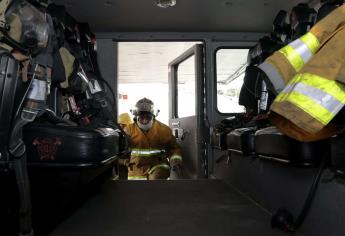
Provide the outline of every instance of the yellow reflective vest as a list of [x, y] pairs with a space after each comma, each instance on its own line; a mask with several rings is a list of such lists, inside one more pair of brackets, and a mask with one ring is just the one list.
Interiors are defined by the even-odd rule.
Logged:
[[128, 179], [146, 179], [150, 173], [158, 168], [165, 169], [170, 172], [170, 164], [178, 162], [182, 162], [181, 152], [175, 138], [172, 134], [171, 129], [167, 126], [159, 121], [155, 120], [152, 127], [147, 131], [142, 131], [135, 122], [125, 127], [125, 131], [130, 138], [131, 155], [129, 164]]

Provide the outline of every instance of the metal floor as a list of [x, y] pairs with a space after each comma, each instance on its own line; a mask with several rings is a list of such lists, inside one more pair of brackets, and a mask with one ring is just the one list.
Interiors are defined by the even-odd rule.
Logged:
[[73, 214], [52, 232], [49, 236], [127, 236], [148, 235], [153, 236], [186, 235], [191, 236], [196, 235], [200, 236], [205, 235], [220, 236], [225, 235], [230, 236], [244, 236], [263, 235], [267, 236], [286, 235], [282, 232], [270, 228], [270, 215], [265, 211], [234, 190], [218, 180], [187, 180], [165, 181], [112, 181], [108, 180], [94, 196], [84, 203], [82, 207]]

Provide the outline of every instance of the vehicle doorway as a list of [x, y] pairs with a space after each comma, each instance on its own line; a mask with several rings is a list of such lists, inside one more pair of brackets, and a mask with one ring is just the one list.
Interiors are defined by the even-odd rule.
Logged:
[[[153, 103], [154, 112], [157, 120], [170, 127], [173, 134], [173, 128], [171, 120], [172, 116], [171, 97], [172, 91], [168, 84], [171, 84], [171, 68], [168, 64], [185, 51], [196, 45], [203, 45], [199, 42], [191, 42], [118, 42], [118, 61], [117, 68], [118, 74], [117, 78], [118, 108], [119, 119], [125, 114], [130, 115], [130, 123], [135, 122], [133, 109], [138, 100], [145, 98], [150, 99]], [[180, 80], [179, 87], [184, 87], [179, 93], [180, 97], [183, 101], [179, 107], [180, 111], [184, 112], [183, 116], [187, 116], [189, 111], [195, 111], [196, 107], [196, 93], [197, 89], [196, 85], [195, 60], [182, 64], [178, 73], [184, 78], [194, 78], [191, 80]], [[171, 171], [170, 179], [181, 178], [191, 178], [192, 174], [183, 174], [187, 171], [183, 168], [181, 173], [177, 176]], [[119, 167], [119, 173], [124, 172], [126, 168]], [[190, 163], [190, 161], [185, 159], [183, 154], [183, 163]], [[179, 141], [177, 133], [175, 138]], [[192, 149], [190, 146], [186, 148]], [[122, 179], [124, 177], [120, 174]]]
[[[152, 100], [156, 109], [160, 109], [157, 119], [167, 125], [169, 124], [169, 107], [168, 94], [169, 90], [168, 65], [173, 59], [198, 42], [118, 42], [118, 80], [118, 114], [125, 113], [129, 113], [137, 101], [141, 98], [146, 97]], [[192, 104], [186, 103], [184, 108], [188, 110]]]

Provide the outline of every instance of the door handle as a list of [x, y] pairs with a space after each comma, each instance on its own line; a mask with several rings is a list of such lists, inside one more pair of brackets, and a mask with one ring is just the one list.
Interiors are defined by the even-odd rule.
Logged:
[[180, 140], [183, 141], [186, 135], [190, 133], [190, 132], [187, 128], [187, 130], [180, 128], [173, 128], [173, 134], [175, 137], [175, 138]]
[[179, 127], [180, 125], [180, 121], [176, 121], [178, 122], [172, 122], [171, 124], [172, 126], [176, 126]]

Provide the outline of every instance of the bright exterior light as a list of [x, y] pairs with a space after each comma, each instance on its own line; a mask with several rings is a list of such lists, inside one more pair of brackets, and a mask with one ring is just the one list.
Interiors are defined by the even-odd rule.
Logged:
[[156, 0], [156, 5], [160, 7], [165, 8], [171, 7], [175, 5], [176, 5], [176, 0]]

